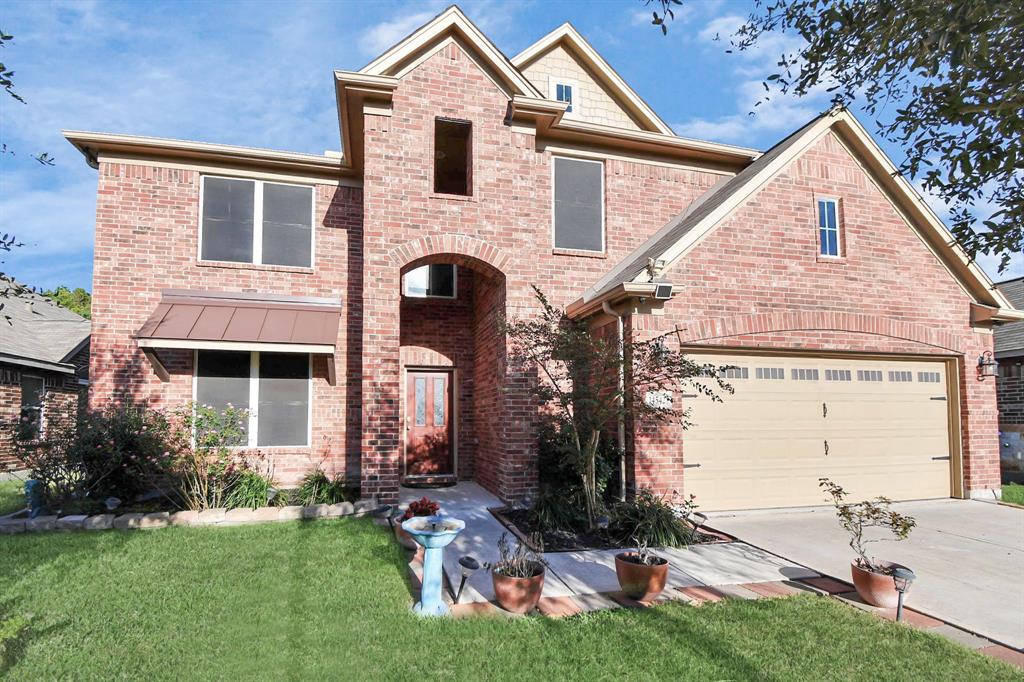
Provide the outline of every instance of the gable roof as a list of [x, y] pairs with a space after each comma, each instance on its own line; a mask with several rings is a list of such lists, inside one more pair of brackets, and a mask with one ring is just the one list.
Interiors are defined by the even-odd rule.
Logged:
[[654, 279], [648, 271], [648, 262], [663, 261], [662, 270], [668, 270], [766, 184], [829, 131], [833, 131], [857, 154], [880, 187], [889, 194], [897, 208], [966, 291], [977, 303], [994, 309], [991, 317], [997, 321], [1007, 321], [1024, 318], [996, 288], [984, 272], [970, 259], [924, 200], [901, 174], [851, 113], [844, 108], [836, 108], [821, 114], [781, 141], [735, 176], [719, 183], [625, 258], [569, 307], [570, 312], [577, 312], [625, 282], [649, 282]]
[[[996, 329], [994, 335], [995, 351], [997, 355], [1024, 355], [1024, 321], [1002, 326]], [[1003, 281], [995, 285], [1013, 305], [1020, 309], [1024, 309], [1024, 277]]]
[[544, 97], [535, 87], [482, 32], [468, 18], [459, 7], [452, 5], [361, 69], [358, 73], [374, 76], [400, 77], [403, 68], [423, 51], [430, 48], [452, 34], [459, 37], [485, 59], [487, 63], [510, 89], [512, 93], [532, 97]]
[[582, 60], [587, 67], [643, 126], [646, 130], [674, 136], [674, 132], [586, 40], [570, 23], [566, 22], [549, 33], [511, 59], [511, 63], [520, 71], [559, 45], [563, 45]]
[[74, 373], [75, 367], [69, 364], [71, 357], [81, 349], [88, 340], [91, 332], [91, 322], [42, 296], [26, 289], [22, 292], [24, 286], [13, 282], [0, 285], [10, 290], [8, 294], [0, 299], [3, 304], [0, 315], [10, 319], [0, 319], [0, 361], [66, 373]]

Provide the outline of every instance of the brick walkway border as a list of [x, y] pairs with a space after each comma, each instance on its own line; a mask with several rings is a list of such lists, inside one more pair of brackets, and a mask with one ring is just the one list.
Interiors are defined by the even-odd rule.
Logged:
[[41, 516], [32, 519], [7, 517], [0, 519], [0, 536], [27, 532], [55, 531], [144, 530], [175, 526], [199, 527], [208, 526], [234, 526], [286, 521], [337, 518], [350, 515], [361, 516], [370, 512], [378, 506], [376, 499], [367, 499], [354, 502], [343, 502], [331, 505], [265, 507], [254, 509], [237, 508], [233, 509], [218, 508], [201, 511], [191, 511], [87, 515]]

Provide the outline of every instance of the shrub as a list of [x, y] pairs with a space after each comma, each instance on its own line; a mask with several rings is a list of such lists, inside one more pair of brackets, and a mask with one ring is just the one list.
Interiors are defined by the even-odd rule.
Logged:
[[[534, 551], [528, 544], [517, 538], [515, 548], [509, 543], [508, 533], [502, 533], [497, 544], [499, 554], [499, 558], [497, 562], [485, 564], [486, 568], [500, 575], [513, 578], [530, 578], [539, 574], [546, 565], [542, 555]], [[542, 541], [539, 535], [533, 535], [530, 540], [542, 551]]]
[[696, 507], [693, 496], [683, 501], [674, 493], [672, 502], [667, 501], [662, 497], [647, 489], [640, 489], [633, 499], [613, 506], [609, 529], [610, 533], [619, 543], [653, 547], [680, 547], [692, 544], [697, 541], [697, 534], [693, 526], [685, 520]]
[[916, 525], [915, 519], [891, 510], [891, 500], [884, 497], [853, 503], [844, 503], [848, 494], [842, 487], [827, 478], [819, 478], [819, 486], [831, 497], [842, 527], [851, 534], [850, 547], [857, 553], [856, 564], [863, 569], [879, 573], [889, 574], [892, 570], [867, 555], [866, 545], [871, 542], [876, 542], [881, 538], [865, 539], [865, 529], [873, 527], [888, 529], [897, 540], [905, 540]]
[[271, 478], [262, 475], [254, 469], [245, 466], [238, 469], [224, 503], [227, 508], [246, 508], [253, 509], [268, 506], [271, 500], [276, 494]]
[[198, 511], [225, 506], [230, 492], [237, 478], [245, 468], [244, 463], [238, 462], [232, 448], [242, 441], [248, 420], [247, 411], [228, 406], [223, 412], [206, 405], [190, 405], [177, 413], [187, 433], [194, 434], [194, 446], [183, 450], [173, 467], [178, 480], [181, 499], [186, 508]]
[[347, 485], [343, 477], [339, 475], [332, 479], [319, 467], [305, 475], [295, 494], [299, 504], [306, 506], [318, 504], [334, 504], [345, 501], [354, 501], [357, 497], [353, 488]]

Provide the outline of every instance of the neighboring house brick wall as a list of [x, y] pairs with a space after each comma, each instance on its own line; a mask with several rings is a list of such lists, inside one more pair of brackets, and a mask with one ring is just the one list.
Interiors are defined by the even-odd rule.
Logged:
[[1000, 426], [1024, 426], [1024, 356], [1008, 357], [999, 359], [1000, 369], [1000, 375], [997, 380], [997, 387]]
[[[970, 298], [909, 227], [842, 144], [830, 133], [740, 208], [666, 274], [680, 293], [667, 305], [665, 317], [650, 316], [634, 320], [633, 331], [642, 338], [677, 326], [685, 342], [711, 346], [911, 353], [958, 357], [965, 485], [967, 492], [1000, 487], [994, 380], [978, 381], [973, 371], [979, 353], [992, 349], [992, 333], [970, 327]], [[665, 490], [678, 489], [683, 478], [679, 441], [685, 454], [685, 434], [678, 430], [668, 435], [637, 428], [639, 470], [652, 474], [655, 487]], [[818, 194], [841, 197], [843, 258], [837, 263], [819, 260], [814, 197]]]
[[310, 447], [272, 450], [273, 471], [280, 483], [291, 484], [317, 463], [328, 472], [359, 477], [358, 449], [345, 447], [360, 428], [359, 380], [349, 352], [357, 356], [363, 339], [359, 312], [362, 298], [362, 189], [318, 183], [315, 188], [315, 269], [196, 262], [199, 231], [199, 172], [134, 164], [100, 162], [97, 204], [90, 379], [90, 405], [97, 409], [112, 399], [129, 398], [159, 407], [178, 408], [188, 403], [192, 395], [192, 352], [159, 351], [172, 376], [168, 383], [159, 380], [132, 338], [159, 303], [162, 289], [196, 289], [339, 298], [343, 304], [337, 343], [337, 386], [328, 385], [326, 358], [317, 355], [313, 364], [313, 427]]
[[43, 406], [44, 436], [47, 430], [71, 422], [77, 417], [80, 406], [82, 391], [75, 377], [35, 369], [27, 370], [17, 366], [0, 363], [0, 472], [7, 468], [19, 469], [22, 465], [14, 456], [13, 434], [11, 430], [20, 420], [21, 406], [21, 377], [23, 372], [44, 378], [46, 390]]

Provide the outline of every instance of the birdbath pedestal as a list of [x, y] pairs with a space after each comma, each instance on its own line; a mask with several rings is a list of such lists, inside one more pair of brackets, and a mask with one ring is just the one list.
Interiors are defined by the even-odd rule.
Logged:
[[465, 527], [465, 521], [443, 516], [412, 517], [402, 523], [402, 528], [420, 545], [424, 547], [423, 575], [420, 600], [412, 610], [422, 616], [441, 616], [448, 615], [449, 609], [442, 599], [443, 565], [443, 548], [452, 542]]

